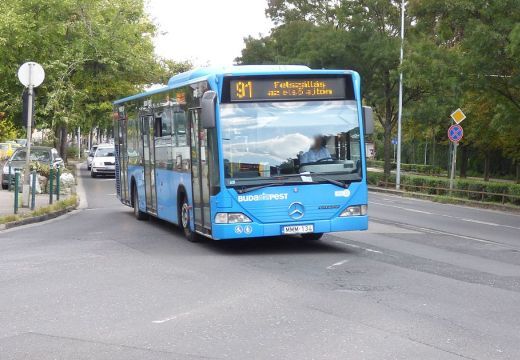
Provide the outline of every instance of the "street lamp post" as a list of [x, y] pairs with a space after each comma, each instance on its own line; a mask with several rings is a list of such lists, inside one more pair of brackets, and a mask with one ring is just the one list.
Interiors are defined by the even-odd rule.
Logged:
[[[402, 68], [400, 69], [399, 86], [399, 93], [398, 116], [398, 123], [397, 146], [397, 153], [396, 176], [396, 189], [399, 190], [400, 189], [401, 171], [401, 154], [402, 132], [402, 114], [403, 92], [403, 77]], [[400, 66], [402, 66], [403, 60], [404, 34], [404, 22], [405, 6], [405, 2], [406, 1], [402, 0], [401, 5], [401, 36], [400, 59]]]

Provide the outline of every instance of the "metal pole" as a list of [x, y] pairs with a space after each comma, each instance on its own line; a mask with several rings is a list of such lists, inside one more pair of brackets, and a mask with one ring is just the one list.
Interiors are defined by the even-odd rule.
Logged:
[[53, 202], [53, 169], [51, 165], [49, 172], [49, 204], [52, 204]]
[[35, 209], [35, 191], [36, 185], [37, 173], [34, 169], [32, 172], [32, 177], [31, 196], [31, 202], [30, 209], [33, 210]]
[[[402, 113], [403, 91], [403, 77], [402, 68], [401, 68], [399, 80], [399, 90], [398, 125], [397, 155], [396, 181], [396, 189], [399, 190], [400, 189], [401, 167], [401, 153], [402, 131]], [[406, 1], [402, 0], [401, 5], [401, 37], [400, 60], [400, 67], [402, 66], [403, 60], [404, 34], [404, 22], [405, 6], [405, 2]]]
[[30, 181], [29, 177], [30, 171], [30, 165], [31, 143], [32, 130], [33, 104], [33, 95], [32, 72], [33, 64], [30, 64], [28, 94], [27, 122], [26, 126], [27, 132], [26, 158], [26, 160], [24, 171], [24, 175], [23, 198], [22, 204], [26, 200], [29, 206], [29, 193]]
[[450, 182], [449, 186], [450, 190], [450, 193], [453, 188], [455, 175], [456, 169], [456, 159], [458, 143], [454, 143], [453, 145], [452, 156], [451, 167]]
[[19, 188], [19, 180], [20, 174], [17, 168], [15, 171], [15, 185], [14, 191], [15, 189], [14, 198], [14, 214], [17, 214], [18, 212], [19, 202], [18, 204]]
[[424, 159], [424, 165], [427, 165], [427, 151], [428, 141], [425, 141]]
[[77, 137], [78, 141], [78, 160], [81, 159], [81, 137], [80, 128], [78, 125], [78, 133]]
[[12, 180], [12, 176], [11, 172], [12, 170], [12, 166], [10, 162], [9, 163], [9, 168], [8, 166], [9, 171], [8, 178], [8, 191], [11, 191], [12, 190], [12, 186], [11, 184]]
[[56, 200], [59, 201], [60, 197], [60, 182], [61, 172], [61, 168], [62, 167], [58, 166], [57, 171], [56, 192]]

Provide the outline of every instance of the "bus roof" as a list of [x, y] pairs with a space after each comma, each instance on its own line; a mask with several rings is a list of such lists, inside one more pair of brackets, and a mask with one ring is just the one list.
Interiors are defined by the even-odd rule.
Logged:
[[207, 67], [195, 69], [175, 75], [170, 78], [166, 86], [114, 101], [115, 105], [123, 103], [132, 100], [152, 95], [170, 89], [185, 85], [194, 80], [199, 79], [201, 80], [212, 75], [228, 76], [257, 75], [286, 74], [330, 73], [344, 73], [349, 71], [343, 70], [315, 70], [311, 69], [307, 66], [301, 65], [237, 65], [239, 66], [217, 67]]

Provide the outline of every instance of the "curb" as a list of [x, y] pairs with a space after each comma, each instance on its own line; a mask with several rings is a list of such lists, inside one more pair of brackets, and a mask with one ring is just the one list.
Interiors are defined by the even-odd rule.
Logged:
[[56, 218], [63, 215], [76, 209], [77, 205], [73, 206], [70, 206], [64, 209], [60, 210], [50, 213], [38, 216], [26, 218], [21, 220], [15, 221], [0, 225], [0, 231], [9, 229], [20, 226], [41, 222], [52, 219]]
[[481, 202], [459, 198], [453, 197], [453, 201], [443, 201], [443, 199], [438, 197], [434, 195], [418, 193], [414, 192], [408, 192], [401, 190], [390, 189], [377, 187], [373, 186], [368, 186], [368, 190], [371, 192], [383, 193], [395, 195], [405, 197], [421, 199], [439, 203], [457, 205], [461, 205], [470, 207], [486, 209], [491, 210], [496, 210], [513, 213], [520, 213], [520, 208], [512, 207], [505, 205], [498, 204], [485, 202]]

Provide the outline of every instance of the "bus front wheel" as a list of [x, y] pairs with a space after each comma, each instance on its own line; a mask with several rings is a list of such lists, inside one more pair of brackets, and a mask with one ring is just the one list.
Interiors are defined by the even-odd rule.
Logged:
[[147, 220], [148, 218], [148, 214], [144, 212], [142, 212], [139, 208], [139, 202], [137, 189], [135, 185], [133, 187], [133, 204], [134, 216], [135, 216], [137, 220]]
[[197, 234], [191, 230], [191, 224], [190, 207], [188, 201], [186, 197], [184, 197], [181, 204], [179, 211], [180, 219], [180, 224], [183, 230], [185, 237], [191, 242], [196, 242], [200, 241]]

